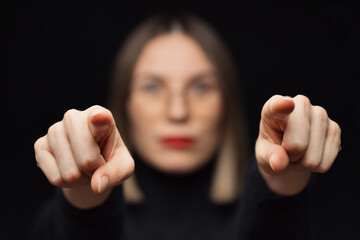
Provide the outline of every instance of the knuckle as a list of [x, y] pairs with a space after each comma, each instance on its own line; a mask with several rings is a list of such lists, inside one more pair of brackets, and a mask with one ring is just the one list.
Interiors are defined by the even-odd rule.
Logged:
[[41, 143], [40, 142], [40, 138], [36, 140], [33, 146], [33, 147], [35, 153], [39, 151]]
[[77, 157], [78, 167], [81, 169], [86, 171], [90, 171], [95, 170], [98, 166], [98, 164], [99, 154], [98, 154], [94, 152], [88, 152], [80, 154], [79, 153], [78, 159]]
[[64, 181], [67, 183], [74, 183], [80, 180], [81, 176], [81, 172], [78, 170], [69, 170], [65, 172], [62, 177], [63, 177]]
[[36, 155], [38, 154], [35, 154], [35, 158], [37, 167], [42, 171], [43, 171], [44, 174], [44, 170], [42, 168], [43, 163], [43, 159], [41, 159], [41, 158]]
[[54, 124], [49, 127], [48, 131], [48, 135], [54, 137], [61, 135], [63, 132], [62, 126], [61, 122], [58, 122]]
[[328, 115], [326, 111], [323, 107], [319, 106], [314, 106], [313, 109], [313, 116], [318, 119], [323, 123], [326, 123], [328, 120]]
[[63, 119], [65, 122], [72, 122], [74, 118], [75, 119], [76, 119], [78, 115], [79, 111], [75, 109], [71, 109], [67, 110], [64, 114]]
[[303, 106], [305, 112], [309, 113], [310, 111], [311, 102], [310, 102], [309, 98], [305, 97], [307, 96], [302, 95], [298, 95], [294, 97], [294, 100], [298, 103], [297, 105]]
[[75, 109], [71, 109], [67, 110], [64, 114], [64, 118], [71, 118], [75, 116], [79, 111]]
[[302, 115], [309, 121], [309, 125], [310, 123], [312, 111], [312, 106], [309, 99], [306, 97], [302, 95], [299, 95], [294, 98], [295, 99], [295, 103], [297, 110], [298, 108], [299, 113], [304, 114], [306, 115]]
[[294, 99], [305, 104], [305, 105], [309, 105], [310, 103], [310, 102], [309, 98], [303, 95], [299, 94], [295, 96]]
[[320, 160], [318, 160], [315, 158], [310, 158], [306, 160], [303, 163], [303, 167], [308, 170], [313, 170], [318, 168], [320, 164]]
[[335, 122], [334, 123], [334, 134], [338, 136], [341, 136], [341, 129], [339, 125]]
[[42, 138], [37, 139], [34, 144], [33, 146], [35, 153], [39, 152], [42, 148], [44, 144], [45, 140], [45, 137], [40, 137]]
[[287, 146], [284, 146], [288, 152], [290, 152], [294, 154], [299, 154], [303, 153], [307, 150], [308, 146], [308, 144], [304, 141], [297, 140], [290, 141], [292, 142], [285, 145]]
[[341, 128], [338, 126], [337, 130], [338, 128], [337, 133], [340, 137], [342, 133], [342, 132]]
[[330, 125], [328, 131], [328, 135], [333, 136], [331, 137], [336, 137], [340, 138], [341, 136], [341, 129], [340, 127], [336, 122], [332, 121], [331, 120]]
[[39, 157], [39, 155], [36, 151], [35, 154], [35, 159], [37, 166], [37, 167], [41, 169], [41, 171], [43, 171], [42, 167], [44, 160], [43, 158]]
[[64, 182], [61, 176], [57, 175], [56, 176], [52, 176], [48, 178], [48, 180], [50, 183], [51, 184], [57, 187], [62, 187], [60, 186], [64, 185]]
[[328, 171], [330, 167], [326, 167], [322, 165], [318, 166], [318, 168], [316, 170], [316, 172], [320, 173], [324, 173]]

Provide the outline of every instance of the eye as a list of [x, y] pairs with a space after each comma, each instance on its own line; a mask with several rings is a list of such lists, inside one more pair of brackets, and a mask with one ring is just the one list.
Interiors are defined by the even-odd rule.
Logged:
[[161, 87], [159, 83], [146, 83], [148, 84], [144, 84], [142, 87], [143, 90], [150, 93], [154, 93], [159, 91]]
[[192, 89], [197, 93], [205, 93], [211, 89], [211, 85], [206, 83], [200, 82], [196, 83], [195, 82], [192, 86]]

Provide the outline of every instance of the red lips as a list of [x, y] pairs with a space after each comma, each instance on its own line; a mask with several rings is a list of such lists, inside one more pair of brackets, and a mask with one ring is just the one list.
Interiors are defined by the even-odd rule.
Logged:
[[168, 147], [178, 149], [183, 149], [191, 147], [195, 142], [196, 141], [192, 138], [184, 137], [168, 137], [170, 138], [165, 138], [161, 139], [162, 144], [163, 144]]

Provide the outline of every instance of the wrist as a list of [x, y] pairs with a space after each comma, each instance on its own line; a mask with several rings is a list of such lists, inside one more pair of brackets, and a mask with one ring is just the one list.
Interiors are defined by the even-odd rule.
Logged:
[[296, 195], [305, 189], [310, 179], [311, 172], [307, 171], [299, 171], [289, 168], [279, 173], [273, 174], [267, 172], [259, 168], [260, 173], [265, 181], [270, 190], [279, 195], [288, 196]]
[[99, 206], [105, 202], [109, 196], [112, 190], [113, 189], [108, 189], [104, 191], [104, 192], [100, 194], [96, 194], [93, 192], [90, 184], [85, 185], [73, 187], [74, 188], [62, 188], [62, 190], [67, 201], [72, 205], [77, 208], [82, 209], [90, 209]]

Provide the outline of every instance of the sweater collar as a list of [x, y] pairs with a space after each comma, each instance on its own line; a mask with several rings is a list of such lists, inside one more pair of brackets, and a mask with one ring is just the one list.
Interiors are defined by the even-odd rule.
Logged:
[[138, 182], [140, 188], [143, 192], [145, 197], [145, 203], [153, 205], [161, 204], [163, 206], [176, 204], [177, 205], [182, 204], [189, 205], [203, 204], [210, 201], [209, 197], [211, 181], [215, 164], [216, 158], [215, 156], [205, 165], [191, 173], [182, 175], [170, 174], [156, 169], [146, 162], [138, 154], [132, 154], [135, 161], [135, 176]]

